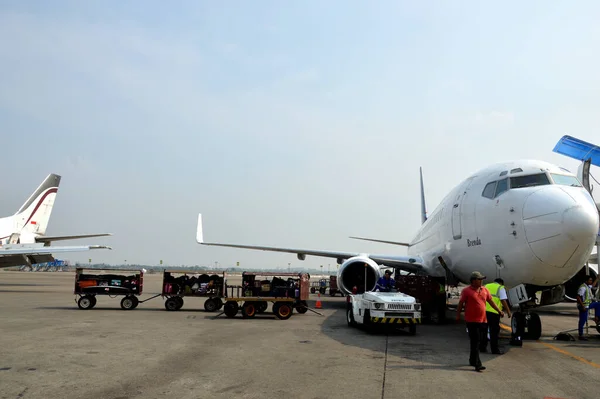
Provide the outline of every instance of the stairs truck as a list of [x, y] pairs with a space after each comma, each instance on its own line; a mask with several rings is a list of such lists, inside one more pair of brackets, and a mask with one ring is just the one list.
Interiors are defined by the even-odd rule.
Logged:
[[361, 326], [367, 330], [370, 330], [378, 326], [390, 326], [403, 328], [407, 328], [411, 336], [416, 334], [417, 324], [421, 324], [421, 304], [413, 297], [400, 292], [379, 292], [369, 291], [361, 294], [352, 294], [347, 296], [347, 304], [346, 315], [348, 326], [352, 327], [357, 326]]

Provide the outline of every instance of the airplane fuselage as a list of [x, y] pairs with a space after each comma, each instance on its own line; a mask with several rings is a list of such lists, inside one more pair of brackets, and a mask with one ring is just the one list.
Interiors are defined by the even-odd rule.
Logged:
[[476, 270], [484, 274], [490, 281], [501, 276], [508, 287], [524, 284], [541, 287], [550, 287], [563, 284], [579, 272], [592, 252], [598, 232], [598, 214], [593, 199], [570, 172], [545, 162], [528, 160], [498, 164], [479, 171], [462, 182], [448, 194], [422, 226], [408, 248], [408, 255], [422, 258], [425, 271], [432, 276], [446, 276], [446, 272], [439, 260], [440, 256], [450, 271], [462, 282], [467, 282], [471, 273]]

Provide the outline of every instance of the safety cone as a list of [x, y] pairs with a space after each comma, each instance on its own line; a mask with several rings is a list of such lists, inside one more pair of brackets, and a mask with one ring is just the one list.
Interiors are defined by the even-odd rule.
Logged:
[[322, 309], [322, 306], [320, 298], [320, 292], [318, 295], [318, 299], [315, 306], [316, 309]]

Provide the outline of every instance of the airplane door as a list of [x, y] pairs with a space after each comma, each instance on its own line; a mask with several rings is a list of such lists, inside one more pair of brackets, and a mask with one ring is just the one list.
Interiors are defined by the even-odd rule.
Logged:
[[467, 195], [467, 191], [473, 180], [474, 179], [469, 179], [465, 184], [459, 191], [455, 201], [453, 205], [451, 221], [452, 226], [453, 238], [457, 240], [462, 238], [462, 221], [463, 211], [462, 213], [464, 199]]

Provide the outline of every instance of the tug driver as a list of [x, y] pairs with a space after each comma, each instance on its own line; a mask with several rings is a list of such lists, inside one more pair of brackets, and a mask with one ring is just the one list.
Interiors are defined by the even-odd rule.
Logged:
[[391, 274], [392, 274], [390, 270], [386, 270], [384, 276], [378, 279], [376, 286], [376, 290], [382, 292], [390, 292], [391, 290], [395, 290], [396, 285], [395, 281], [392, 277], [391, 279]]

